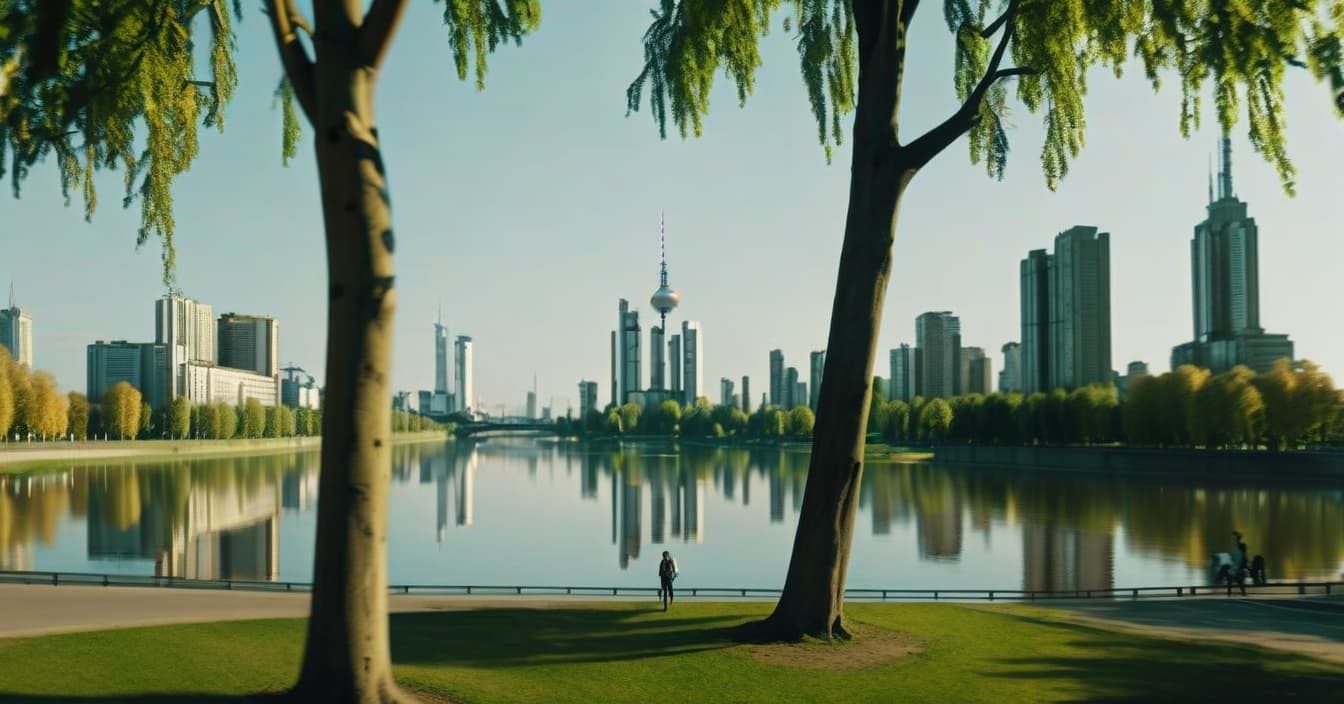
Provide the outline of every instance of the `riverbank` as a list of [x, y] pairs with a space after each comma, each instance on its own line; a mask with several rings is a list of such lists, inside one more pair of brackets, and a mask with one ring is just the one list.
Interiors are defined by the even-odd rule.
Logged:
[[980, 465], [1110, 474], [1172, 474], [1320, 479], [1336, 479], [1344, 477], [1344, 452], [1306, 451], [1275, 452], [1259, 451], [1168, 449], [1120, 447], [1064, 447], [972, 445], [946, 445], [934, 448], [934, 461], [959, 466]]
[[[858, 638], [847, 643], [746, 644], [733, 640], [732, 628], [769, 614], [770, 603], [674, 603], [668, 614], [653, 603], [551, 602], [476, 603], [442, 600], [390, 616], [391, 653], [396, 680], [431, 701], [647, 701], [667, 698], [668, 682], [678, 683], [691, 700], [759, 702], [798, 701], [954, 701], [1037, 702], [1093, 700], [1246, 700], [1294, 697], [1307, 701], [1338, 701], [1344, 694], [1344, 667], [1296, 651], [1150, 634], [1111, 625], [1115, 618], [1081, 620], [1065, 609], [1018, 606], [975, 607], [943, 604], [851, 604], [845, 609]], [[249, 696], [285, 690], [297, 675], [304, 634], [302, 617], [117, 629], [23, 638], [0, 638], [0, 654], [23, 667], [0, 668], [0, 701], [88, 699], [179, 701], [211, 696]], [[275, 606], [233, 603], [215, 613], [257, 610], [256, 616], [302, 613], [306, 600], [298, 595], [268, 594]], [[1209, 611], [1230, 608], [1227, 601], [1210, 602]], [[388, 605], [397, 612], [402, 597], [391, 597]]]
[[[190, 440], [141, 440], [23, 443], [18, 442], [0, 443], [0, 473], [15, 473], [32, 471], [58, 464], [97, 460], [121, 460], [199, 458], [242, 455], [271, 454], [315, 450], [321, 447], [321, 437], [297, 437], [277, 439]], [[451, 439], [445, 431], [434, 430], [409, 433], [397, 433], [392, 436], [393, 445]]]

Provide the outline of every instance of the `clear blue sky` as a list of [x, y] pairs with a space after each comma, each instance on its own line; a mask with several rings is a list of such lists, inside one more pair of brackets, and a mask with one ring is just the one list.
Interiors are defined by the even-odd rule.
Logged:
[[[767, 386], [768, 350], [782, 347], [789, 363], [805, 369], [807, 352], [824, 347], [844, 217], [849, 155], [843, 147], [829, 167], [818, 145], [792, 45], [783, 30], [771, 33], [754, 95], [743, 110], [722, 78], [701, 140], [660, 140], [647, 111], [625, 118], [624, 88], [640, 68], [648, 2], [545, 3], [541, 29], [520, 47], [506, 46], [493, 55], [485, 92], [456, 80], [437, 4], [414, 2], [384, 68], [377, 108], [393, 196], [400, 296], [395, 347], [394, 388], [412, 390], [433, 386], [432, 322], [440, 300], [450, 332], [475, 337], [477, 394], [484, 403], [519, 408], [536, 372], [543, 406], [553, 396], [562, 414], [582, 377], [600, 381], [600, 399], [608, 398], [609, 340], [620, 296], [642, 305], [645, 329], [653, 315], [646, 302], [657, 284], [657, 213], [667, 211], [671, 281], [684, 298], [672, 321], [699, 319], [705, 328], [705, 387], [716, 401], [720, 376], [752, 375], [755, 400]], [[916, 314], [947, 309], [961, 316], [964, 344], [993, 349], [1019, 337], [1017, 261], [1073, 224], [1093, 224], [1111, 233], [1113, 360], [1118, 370], [1135, 358], [1165, 371], [1171, 347], [1191, 337], [1189, 238], [1205, 211], [1207, 167], [1219, 136], [1208, 113], [1204, 130], [1187, 142], [1177, 134], [1178, 94], [1170, 86], [1155, 97], [1137, 69], [1120, 80], [1100, 72], [1089, 84], [1087, 146], [1058, 193], [1047, 190], [1039, 167], [1040, 119], [1020, 108], [1014, 114], [1008, 176], [999, 183], [968, 162], [964, 140], [934, 161], [915, 181], [903, 202], [880, 348], [913, 341]], [[240, 90], [228, 110], [226, 133], [203, 132], [200, 157], [175, 187], [179, 283], [185, 293], [227, 311], [275, 315], [281, 322], [281, 355], [320, 375], [325, 337], [324, 260], [314, 167], [306, 140], [289, 169], [279, 161], [280, 119], [269, 105], [281, 71], [264, 18], [250, 7], [239, 29]], [[19, 303], [33, 315], [36, 366], [54, 372], [64, 388], [84, 390], [86, 344], [96, 339], [150, 340], [153, 334], [152, 301], [162, 293], [158, 243], [134, 250], [138, 208], [121, 210], [119, 172], [100, 179], [102, 206], [91, 225], [62, 203], [54, 166], [34, 171], [20, 200], [0, 199], [0, 281], [15, 280]], [[1235, 186], [1260, 226], [1261, 321], [1271, 331], [1291, 334], [1298, 354], [1344, 375], [1344, 334], [1331, 311], [1344, 291], [1338, 203], [1344, 154], [1344, 122], [1334, 119], [1328, 92], [1295, 69], [1287, 87], [1289, 149], [1299, 169], [1297, 198], [1284, 197], [1273, 169], [1252, 153], [1242, 122], [1234, 136]], [[904, 119], [908, 136], [953, 110], [951, 42], [936, 8], [929, 7], [913, 26]]]

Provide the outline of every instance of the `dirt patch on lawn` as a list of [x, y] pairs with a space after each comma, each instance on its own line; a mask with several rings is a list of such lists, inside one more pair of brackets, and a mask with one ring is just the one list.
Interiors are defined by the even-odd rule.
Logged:
[[893, 663], [921, 650], [922, 641], [913, 635], [859, 623], [850, 622], [849, 626], [854, 638], [849, 641], [838, 641], [827, 642], [812, 640], [795, 643], [754, 644], [742, 646], [745, 653], [753, 659], [766, 664], [807, 669], [842, 670], [856, 670], [873, 668]]

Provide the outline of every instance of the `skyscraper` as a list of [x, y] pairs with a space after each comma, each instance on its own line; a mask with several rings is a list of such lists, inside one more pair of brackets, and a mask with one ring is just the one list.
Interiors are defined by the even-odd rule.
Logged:
[[818, 406], [820, 391], [824, 371], [826, 351], [813, 351], [810, 356], [810, 371], [809, 384], [810, 396], [808, 400], [809, 407], [815, 412]]
[[769, 400], [771, 404], [783, 407], [785, 403], [785, 382], [784, 378], [785, 368], [784, 357], [781, 349], [770, 350], [769, 359], [770, 380]]
[[961, 394], [988, 394], [994, 390], [991, 372], [991, 362], [981, 347], [962, 347], [960, 359]]
[[[651, 328], [650, 350], [651, 362], [650, 390], [661, 391], [666, 390], [665, 379], [665, 363], [663, 357], [663, 347], [666, 328], [666, 315], [676, 308], [680, 299], [679, 293], [670, 287], [668, 280], [668, 271], [666, 257], [665, 223], [662, 211], [660, 214], [659, 245], [660, 251], [660, 284], [650, 299], [650, 304], [660, 315], [659, 325]], [[673, 364], [680, 364], [679, 360], [673, 357]]]
[[1259, 372], [1267, 371], [1279, 357], [1293, 359], [1293, 344], [1286, 335], [1266, 333], [1260, 324], [1258, 274], [1258, 229], [1254, 219], [1249, 217], [1247, 204], [1236, 197], [1232, 184], [1230, 139], [1222, 139], [1222, 152], [1216, 196], [1211, 173], [1206, 219], [1196, 226], [1191, 245], [1193, 324], [1193, 341], [1172, 349], [1172, 368], [1187, 363], [1209, 368], [1217, 374], [1241, 363]]
[[678, 400], [684, 404], [686, 400], [684, 396], [683, 381], [683, 374], [682, 343], [680, 334], [673, 334], [669, 339], [667, 345], [667, 356], [670, 372], [670, 391], [673, 398]]
[[916, 343], [919, 365], [918, 373], [921, 385], [917, 392], [926, 398], [951, 398], [957, 395], [960, 385], [960, 365], [961, 335], [959, 319], [948, 311], [923, 313], [916, 320]]
[[693, 404], [697, 398], [705, 393], [703, 371], [703, 358], [704, 350], [701, 324], [697, 321], [683, 321], [682, 326], [683, 368], [683, 381], [686, 403]]
[[725, 406], [733, 406], [732, 401], [734, 394], [734, 381], [729, 378], [725, 377], [720, 379], [720, 405]]
[[142, 399], [156, 409], [162, 409], [166, 402], [165, 394], [169, 371], [168, 345], [153, 343], [132, 343], [124, 341], [100, 341], [87, 346], [87, 371], [86, 388], [87, 398], [93, 403], [98, 403], [106, 389], [119, 382], [125, 381], [142, 393]]
[[458, 411], [471, 412], [475, 410], [473, 356], [473, 342], [471, 337], [458, 335], [455, 342], [455, 355], [457, 386], [456, 402]]
[[597, 382], [591, 381], [583, 380], [579, 382], [578, 387], [580, 402], [580, 409], [579, 418], [585, 422], [591, 411], [601, 411], [597, 406]]
[[447, 394], [450, 389], [449, 336], [448, 328], [442, 324], [442, 312], [440, 307], [438, 321], [434, 323], [435, 377], [434, 391], [438, 393]]
[[917, 393], [917, 371], [915, 349], [904, 343], [897, 348], [890, 350], [890, 374], [888, 387], [889, 395], [889, 400], [898, 400], [909, 404]]
[[789, 366], [785, 371], [784, 376], [783, 388], [781, 392], [783, 401], [780, 405], [785, 410], [790, 410], [802, 403], [806, 399], [798, 399], [796, 393], [799, 380], [799, 373], [796, 367]]
[[616, 401], [617, 405], [625, 403], [630, 393], [641, 390], [642, 376], [641, 371], [642, 361], [639, 316], [638, 310], [631, 310], [628, 301], [622, 298], [619, 302], [616, 351], [617, 385]]
[[662, 326], [653, 326], [650, 330], [650, 383], [648, 389], [656, 391], [666, 390], [666, 381], [665, 377], [666, 365], [664, 357], [666, 349], [664, 338], [664, 332]]
[[1010, 341], [1002, 346], [1001, 350], [1004, 356], [1003, 366], [999, 375], [999, 391], [1005, 393], [1013, 392], [1022, 390], [1021, 375], [1021, 346], [1018, 342]]
[[620, 405], [619, 392], [620, 357], [619, 352], [618, 332], [614, 330], [610, 334], [610, 355], [611, 359], [610, 372], [610, 405], [614, 407]]
[[741, 401], [741, 409], [744, 413], [751, 414], [750, 390], [749, 377], [744, 374], [741, 379], [741, 391], [740, 395]]
[[13, 284], [11, 283], [8, 309], [0, 309], [0, 346], [4, 346], [16, 362], [33, 368], [32, 331], [32, 318], [16, 305]]
[[1051, 285], [1051, 386], [1069, 389], [1094, 383], [1112, 382], [1109, 267], [1109, 234], [1098, 232], [1096, 227], [1076, 226], [1056, 236]]
[[279, 343], [278, 322], [275, 318], [228, 313], [218, 317], [218, 362], [220, 366], [251, 371], [264, 376], [276, 376], [279, 372]]
[[1023, 393], [1046, 392], [1056, 388], [1070, 389], [1093, 383], [1106, 383], [1112, 380], [1111, 359], [1109, 261], [1109, 235], [1089, 226], [1075, 226], [1055, 236], [1053, 256], [1044, 250], [1034, 250], [1020, 263], [1021, 345], [1021, 372]]
[[1020, 264], [1021, 359], [1021, 377], [1022, 391], [1026, 394], [1051, 391], [1050, 366], [1050, 271], [1053, 258], [1045, 249], [1032, 250]]

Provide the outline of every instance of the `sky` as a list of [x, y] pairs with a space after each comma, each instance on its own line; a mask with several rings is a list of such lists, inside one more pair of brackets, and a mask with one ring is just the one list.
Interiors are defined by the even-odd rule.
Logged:
[[[842, 146], [829, 166], [818, 142], [791, 38], [778, 29], [766, 40], [754, 95], [740, 109], [730, 82], [719, 76], [702, 138], [661, 140], [647, 109], [626, 117], [624, 89], [640, 69], [649, 1], [544, 2], [540, 31], [491, 55], [486, 90], [456, 79], [438, 3], [413, 2], [382, 70], [376, 107], [398, 236], [393, 388], [413, 391], [434, 385], [433, 324], [440, 304], [450, 334], [474, 337], [477, 398], [487, 410], [519, 410], [535, 376], [541, 405], [578, 409], [577, 381], [598, 380], [600, 400], [609, 398], [609, 337], [622, 296], [641, 308], [645, 332], [655, 317], [647, 301], [657, 286], [659, 212], [666, 212], [669, 279], [683, 299], [668, 325], [691, 319], [703, 323], [704, 386], [716, 402], [720, 377], [752, 376], [753, 405], [768, 386], [768, 352], [781, 347], [788, 363], [805, 371], [809, 351], [824, 349], [847, 202], [849, 149]], [[1089, 83], [1086, 146], [1057, 192], [1048, 190], [1039, 163], [1042, 119], [1017, 105], [1010, 118], [1011, 151], [1006, 178], [998, 182], [970, 163], [964, 138], [926, 166], [902, 201], [875, 374], [887, 376], [885, 349], [913, 340], [917, 314], [948, 309], [961, 317], [963, 344], [992, 351], [997, 372], [1002, 344], [1019, 338], [1018, 261], [1072, 225], [1094, 225], [1111, 234], [1112, 360], [1118, 370], [1134, 359], [1166, 371], [1171, 347], [1192, 337], [1189, 240], [1206, 209], [1208, 168], [1220, 135], [1212, 117], [1187, 141], [1178, 132], [1179, 95], [1173, 82], [1156, 95], [1136, 65], [1121, 80], [1100, 71]], [[223, 312], [274, 315], [280, 322], [281, 356], [322, 379], [325, 337], [325, 266], [315, 168], [307, 128], [297, 161], [280, 165], [280, 115], [271, 105], [280, 67], [264, 17], [250, 8], [237, 28], [240, 87], [226, 113], [226, 131], [202, 130], [200, 156], [174, 187], [179, 288]], [[163, 294], [159, 243], [134, 247], [139, 205], [120, 209], [121, 173], [99, 177], [101, 205], [90, 225], [78, 201], [64, 208], [53, 163], [32, 172], [19, 199], [0, 198], [0, 282], [13, 281], [18, 304], [33, 316], [35, 367], [51, 371], [64, 389], [84, 391], [86, 346], [97, 339], [153, 340], [153, 300]], [[1259, 225], [1261, 321], [1268, 331], [1291, 334], [1298, 354], [1344, 376], [1344, 332], [1331, 312], [1344, 290], [1337, 268], [1344, 257], [1339, 211], [1344, 122], [1335, 118], [1328, 89], [1294, 69], [1286, 85], [1288, 149], [1298, 169], [1296, 198], [1285, 197], [1273, 168], [1252, 152], [1243, 118], [1232, 134], [1235, 189]], [[954, 110], [952, 43], [939, 12], [925, 10], [912, 25], [901, 129], [908, 140]]]

